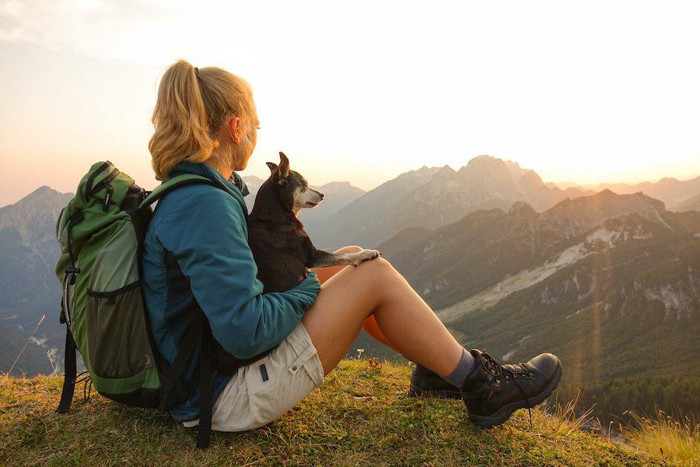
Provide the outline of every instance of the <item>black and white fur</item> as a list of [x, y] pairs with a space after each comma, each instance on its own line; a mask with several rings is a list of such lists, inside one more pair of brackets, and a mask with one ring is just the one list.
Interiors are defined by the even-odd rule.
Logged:
[[297, 172], [290, 169], [289, 159], [280, 151], [280, 165], [267, 162], [272, 174], [261, 186], [256, 197], [254, 207], [248, 218], [248, 232], [249, 242], [258, 270], [258, 278], [264, 285], [264, 293], [289, 290], [305, 277], [307, 268], [347, 265], [358, 266], [361, 262], [379, 257], [381, 252], [366, 249], [355, 253], [345, 254], [337, 254], [315, 249], [297, 216], [301, 209], [316, 207], [323, 199], [323, 194], [310, 188], [305, 178]]

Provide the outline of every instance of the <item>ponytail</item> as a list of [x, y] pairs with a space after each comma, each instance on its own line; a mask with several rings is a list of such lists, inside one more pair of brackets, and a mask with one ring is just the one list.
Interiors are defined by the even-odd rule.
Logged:
[[250, 115], [253, 107], [252, 94], [248, 83], [236, 76], [220, 68], [210, 67], [198, 70], [184, 60], [180, 60], [167, 69], [160, 82], [157, 100], [152, 119], [155, 131], [148, 145], [152, 156], [152, 165], [158, 179], [167, 181], [170, 172], [177, 163], [184, 161], [200, 163], [209, 159], [214, 148], [218, 146], [216, 135], [227, 116], [245, 117]]

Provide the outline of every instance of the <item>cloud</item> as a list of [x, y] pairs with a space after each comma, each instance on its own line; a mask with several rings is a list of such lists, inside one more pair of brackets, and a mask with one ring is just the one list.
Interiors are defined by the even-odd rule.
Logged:
[[165, 2], [149, 0], [81, 0], [55, 1], [33, 0], [0, 0], [0, 42], [25, 42], [37, 44], [56, 50], [68, 50], [75, 51], [97, 58], [119, 59], [146, 63], [163, 53], [166, 48], [177, 48], [182, 43], [175, 32], [183, 17], [178, 6], [166, 6]]

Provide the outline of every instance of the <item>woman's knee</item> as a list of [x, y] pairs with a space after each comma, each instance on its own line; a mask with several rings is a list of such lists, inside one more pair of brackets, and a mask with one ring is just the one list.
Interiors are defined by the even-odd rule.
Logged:
[[365, 250], [361, 247], [356, 245], [351, 245], [353, 246], [345, 246], [335, 251], [334, 253], [339, 254], [344, 253], [342, 254], [356, 253]]
[[369, 276], [370, 283], [376, 286], [380, 289], [387, 286], [389, 280], [398, 275], [398, 273], [393, 267], [390, 262], [382, 257], [379, 257], [374, 259], [363, 261], [358, 267], [358, 271], [365, 275]]

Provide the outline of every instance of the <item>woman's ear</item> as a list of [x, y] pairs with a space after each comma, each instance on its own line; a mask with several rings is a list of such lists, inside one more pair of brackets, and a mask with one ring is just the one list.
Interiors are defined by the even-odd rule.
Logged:
[[241, 121], [239, 117], [234, 116], [229, 119], [227, 123], [227, 127], [229, 131], [232, 141], [238, 144], [242, 141], [242, 132]]

